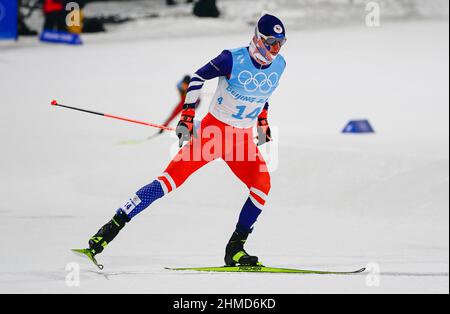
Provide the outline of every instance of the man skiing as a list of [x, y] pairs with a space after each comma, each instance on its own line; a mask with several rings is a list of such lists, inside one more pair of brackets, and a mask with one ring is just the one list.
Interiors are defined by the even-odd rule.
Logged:
[[[253, 139], [253, 127], [257, 122], [258, 136], [258, 146], [272, 140], [267, 118], [269, 106], [268, 100], [277, 87], [286, 65], [284, 59], [279, 53], [286, 40], [284, 25], [277, 17], [267, 14], [260, 18], [256, 27], [254, 36], [249, 46], [231, 50], [225, 50], [217, 57], [196, 72], [190, 81], [183, 110], [176, 131], [181, 149], [161, 176], [139, 190], [122, 207], [117, 210], [116, 215], [89, 240], [89, 248], [82, 252], [96, 263], [95, 256], [103, 251], [106, 246], [112, 241], [130, 220], [149, 206], [156, 200], [165, 196], [183, 184], [189, 176], [211, 161], [220, 158], [224, 160], [234, 173], [249, 188], [249, 196], [241, 211], [237, 225], [225, 249], [225, 262], [227, 266], [260, 264], [257, 257], [249, 254], [244, 250], [244, 245], [257, 219], [264, 207], [271, 187], [269, 174], [266, 164]], [[208, 114], [204, 117], [198, 129], [194, 129], [195, 108], [204, 82], [219, 77], [219, 83]]]

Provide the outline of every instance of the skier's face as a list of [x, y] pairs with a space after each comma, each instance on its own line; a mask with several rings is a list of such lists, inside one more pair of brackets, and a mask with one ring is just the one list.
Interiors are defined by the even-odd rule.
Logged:
[[280, 52], [281, 48], [284, 44], [286, 42], [286, 38], [283, 38], [281, 39], [270, 36], [268, 37], [262, 37], [262, 40], [267, 50], [274, 56], [275, 56]]
[[270, 46], [270, 52], [272, 55], [276, 55], [280, 52], [281, 48], [281, 43], [279, 42], [276, 43]]

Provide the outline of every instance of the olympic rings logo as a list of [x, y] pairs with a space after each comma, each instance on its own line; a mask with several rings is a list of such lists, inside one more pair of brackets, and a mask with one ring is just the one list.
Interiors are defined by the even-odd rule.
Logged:
[[5, 14], [6, 10], [3, 4], [1, 2], [0, 5], [0, 21], [2, 21], [6, 14], [6, 12]]
[[239, 73], [238, 77], [238, 81], [242, 84], [247, 92], [254, 92], [258, 90], [262, 93], [265, 94], [269, 93], [277, 84], [279, 79], [279, 75], [275, 72], [272, 72], [268, 77], [265, 73], [261, 72], [254, 75], [249, 71], [246, 70]]

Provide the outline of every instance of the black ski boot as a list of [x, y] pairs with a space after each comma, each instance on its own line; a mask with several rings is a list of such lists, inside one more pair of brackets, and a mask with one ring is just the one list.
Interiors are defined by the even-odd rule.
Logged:
[[259, 265], [258, 261], [258, 257], [249, 255], [244, 249], [244, 245], [247, 239], [250, 232], [246, 232], [241, 230], [237, 228], [230, 239], [226, 247], [225, 258], [224, 258], [226, 266], [234, 266], [238, 265], [247, 266], [255, 266]]
[[106, 246], [117, 236], [120, 231], [130, 219], [128, 217], [124, 212], [118, 212], [115, 216], [96, 233], [89, 241], [89, 248], [85, 249], [73, 249], [72, 251], [80, 255], [88, 257], [100, 270], [103, 270], [103, 265], [99, 264], [96, 259], [95, 256], [103, 251]]
[[89, 249], [93, 256], [101, 253], [104, 249], [118, 234], [124, 227], [126, 223], [130, 221], [126, 214], [122, 212], [119, 212], [92, 237], [89, 241]]

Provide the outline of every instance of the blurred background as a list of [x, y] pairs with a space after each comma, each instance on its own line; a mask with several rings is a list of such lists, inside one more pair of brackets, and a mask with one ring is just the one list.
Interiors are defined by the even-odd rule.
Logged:
[[[148, 19], [177, 19], [191, 16], [219, 18], [230, 23], [254, 23], [263, 10], [279, 12], [290, 25], [295, 25], [301, 28], [313, 28], [358, 23], [364, 18], [361, 14], [372, 1], [364, 0], [253, 0], [144, 0], [81, 0], [77, 1], [61, 0], [19, 0], [20, 11], [19, 18], [19, 35], [33, 35], [42, 29], [46, 19], [52, 19], [56, 15], [66, 15], [65, 7], [67, 3], [78, 3], [82, 11], [84, 23], [82, 32], [98, 32], [113, 29], [115, 24], [127, 22], [144, 22]], [[374, 2], [379, 4], [383, 13], [383, 20], [427, 19], [444, 18], [448, 17], [448, 1], [442, 0], [379, 0]], [[236, 25], [229, 30], [236, 29]]]

